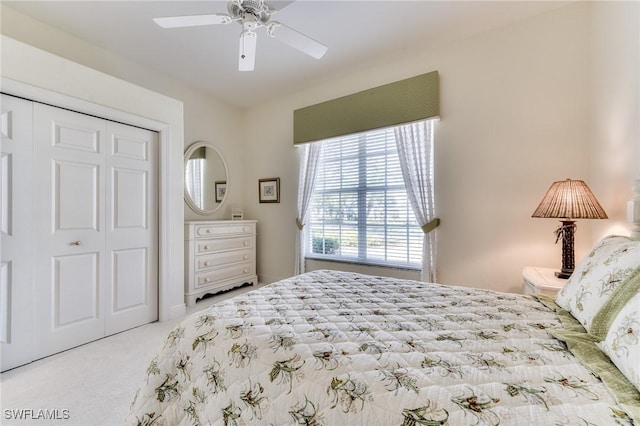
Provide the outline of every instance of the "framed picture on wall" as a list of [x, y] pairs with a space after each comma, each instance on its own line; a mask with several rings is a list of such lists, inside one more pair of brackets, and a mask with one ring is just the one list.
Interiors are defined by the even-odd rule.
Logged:
[[215, 184], [215, 202], [218, 203], [222, 202], [226, 193], [226, 188], [227, 186], [226, 181], [216, 181]]
[[268, 178], [266, 179], [259, 179], [259, 203], [280, 203], [280, 178]]

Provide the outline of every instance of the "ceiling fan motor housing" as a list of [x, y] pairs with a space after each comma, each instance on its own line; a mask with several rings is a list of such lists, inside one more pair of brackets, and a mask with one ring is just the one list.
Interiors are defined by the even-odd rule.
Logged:
[[260, 25], [257, 21], [255, 17], [252, 15], [248, 14], [241, 20], [243, 28], [246, 31], [252, 31], [256, 29]]
[[[256, 21], [256, 26], [250, 29], [254, 29], [261, 24], [266, 25], [270, 20], [273, 12], [264, 2], [264, 0], [235, 0], [228, 3], [228, 11], [232, 18], [241, 20], [244, 24], [244, 20], [249, 20]], [[256, 19], [251, 19], [252, 17]]]

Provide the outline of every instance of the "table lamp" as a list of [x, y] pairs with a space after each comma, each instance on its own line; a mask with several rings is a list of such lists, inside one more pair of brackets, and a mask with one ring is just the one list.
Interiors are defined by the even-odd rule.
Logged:
[[608, 219], [607, 215], [585, 182], [581, 180], [566, 180], [553, 183], [532, 215], [537, 218], [560, 218], [561, 225], [556, 230], [556, 243], [562, 238], [562, 271], [554, 273], [557, 277], [565, 279], [570, 277], [574, 269], [574, 234], [576, 226], [574, 219]]

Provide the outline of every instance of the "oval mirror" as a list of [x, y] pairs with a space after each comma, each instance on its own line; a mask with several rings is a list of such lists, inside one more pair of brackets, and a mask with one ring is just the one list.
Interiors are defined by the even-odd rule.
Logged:
[[185, 152], [185, 200], [189, 207], [198, 214], [207, 215], [216, 211], [222, 204], [225, 198], [228, 185], [227, 178], [227, 169], [225, 161], [219, 151], [211, 145], [205, 142], [196, 142], [189, 146]]

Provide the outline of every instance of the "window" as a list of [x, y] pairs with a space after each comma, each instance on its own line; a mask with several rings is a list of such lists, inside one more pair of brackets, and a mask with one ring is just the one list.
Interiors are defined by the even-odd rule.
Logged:
[[306, 228], [306, 257], [397, 267], [421, 268], [423, 233], [416, 220], [407, 196], [400, 167], [393, 128], [388, 128], [323, 141], [322, 153]]
[[202, 185], [204, 181], [204, 174], [205, 158], [191, 158], [187, 161], [186, 168], [186, 184], [189, 195], [194, 202], [198, 207], [203, 208], [204, 204], [204, 197]]

